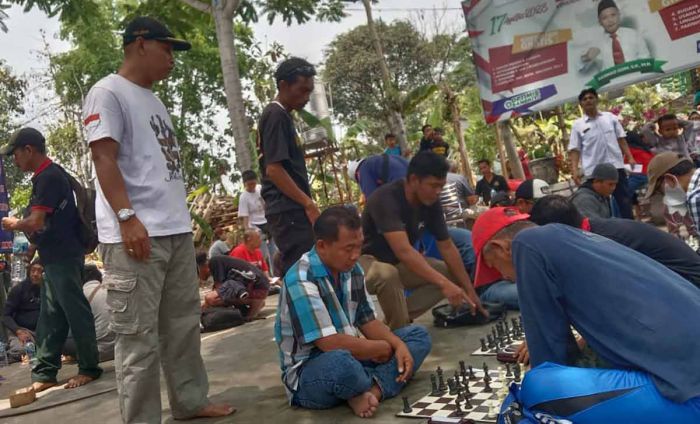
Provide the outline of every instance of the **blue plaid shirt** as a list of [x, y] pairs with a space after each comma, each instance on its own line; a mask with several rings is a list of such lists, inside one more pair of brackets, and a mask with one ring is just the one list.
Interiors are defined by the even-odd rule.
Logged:
[[339, 274], [339, 287], [335, 289], [333, 280], [314, 248], [303, 256], [286, 274], [280, 296], [275, 325], [275, 339], [279, 347], [282, 378], [290, 402], [297, 388], [299, 373], [305, 361], [321, 351], [313, 344], [316, 340], [336, 334], [344, 334], [359, 337], [359, 327], [375, 319], [375, 310], [364, 285], [364, 272], [358, 263], [351, 271]]

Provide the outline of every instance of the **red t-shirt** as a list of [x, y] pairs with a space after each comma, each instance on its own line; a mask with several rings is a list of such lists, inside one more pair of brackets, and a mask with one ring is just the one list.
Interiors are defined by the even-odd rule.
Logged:
[[256, 266], [265, 272], [269, 271], [268, 270], [268, 266], [263, 257], [262, 253], [260, 249], [256, 249], [252, 252], [247, 249], [245, 245], [241, 243], [232, 250], [229, 254], [229, 256], [241, 259], [246, 261]]

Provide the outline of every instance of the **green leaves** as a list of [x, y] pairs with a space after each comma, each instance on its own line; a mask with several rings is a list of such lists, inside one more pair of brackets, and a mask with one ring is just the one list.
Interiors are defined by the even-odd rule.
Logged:
[[400, 100], [400, 105], [402, 115], [412, 114], [421, 103], [428, 99], [438, 90], [438, 86], [435, 84], [426, 84], [428, 85], [419, 86], [405, 94]]

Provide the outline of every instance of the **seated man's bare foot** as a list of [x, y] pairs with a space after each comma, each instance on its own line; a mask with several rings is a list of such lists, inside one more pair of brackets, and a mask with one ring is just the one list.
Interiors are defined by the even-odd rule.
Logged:
[[348, 404], [356, 415], [362, 418], [369, 418], [373, 416], [377, 409], [379, 402], [374, 394], [370, 391], [369, 391], [348, 400]]
[[196, 418], [213, 417], [218, 417], [227, 416], [233, 414], [237, 410], [233, 406], [226, 404], [212, 404], [210, 403], [199, 411], [195, 416]]
[[57, 383], [55, 382], [34, 382], [31, 387], [36, 393], [41, 392], [50, 388], [57, 385]]
[[79, 387], [87, 384], [95, 380], [95, 378], [79, 374], [78, 376], [72, 377], [64, 387], [64, 388], [69, 389], [71, 389]]

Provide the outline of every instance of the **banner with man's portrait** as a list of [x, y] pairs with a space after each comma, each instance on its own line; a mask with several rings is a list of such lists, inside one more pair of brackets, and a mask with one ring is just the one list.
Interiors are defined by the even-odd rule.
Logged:
[[635, 83], [658, 78], [666, 74], [700, 66], [700, 0], [467, 0], [462, 2], [478, 74], [478, 80], [486, 121], [493, 122], [551, 108], [563, 103], [574, 100], [582, 89], [590, 87], [603, 91], [613, 90]]

